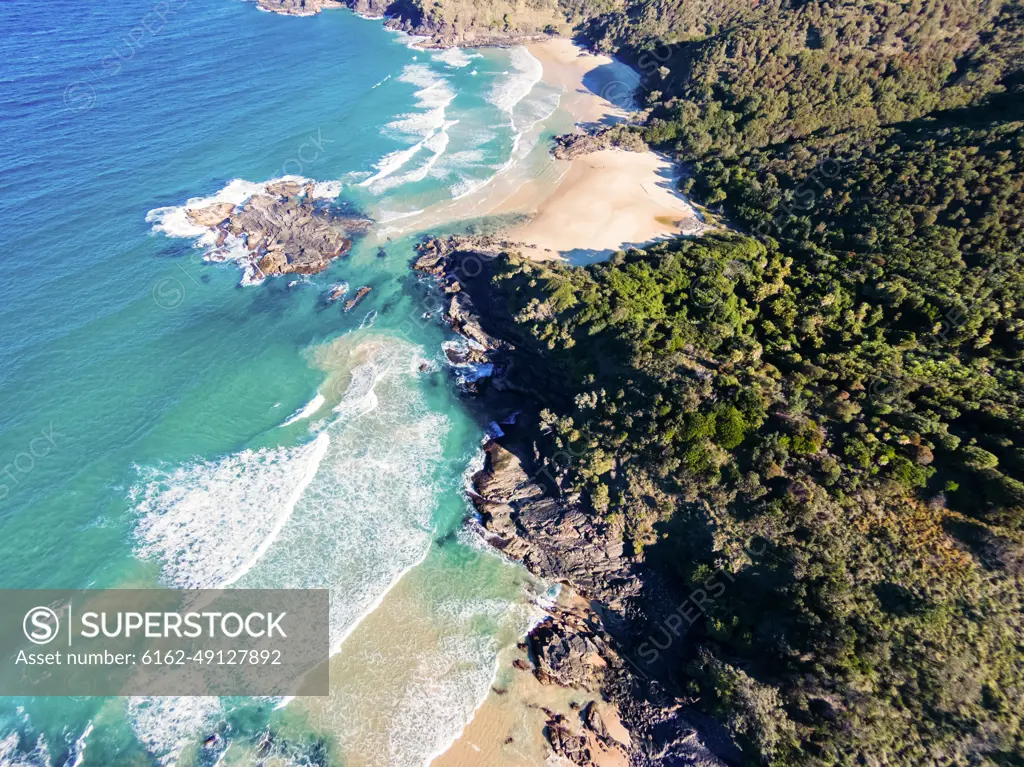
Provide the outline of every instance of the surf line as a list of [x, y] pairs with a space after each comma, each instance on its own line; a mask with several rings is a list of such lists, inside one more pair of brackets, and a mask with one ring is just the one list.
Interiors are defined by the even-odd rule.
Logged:
[[314, 478], [330, 444], [330, 439], [326, 432], [321, 432], [315, 439], [312, 453], [308, 460], [306, 471], [293, 492], [270, 532], [253, 554], [245, 561], [239, 569], [226, 580], [220, 583], [217, 587], [224, 588], [235, 583], [251, 570], [256, 563], [276, 540], [284, 526], [291, 517], [300, 498]]

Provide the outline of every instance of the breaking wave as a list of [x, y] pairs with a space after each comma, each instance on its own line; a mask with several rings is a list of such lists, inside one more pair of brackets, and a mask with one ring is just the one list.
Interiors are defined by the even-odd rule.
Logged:
[[163, 583], [176, 588], [211, 588], [228, 586], [246, 573], [267, 550], [289, 519], [298, 500], [313, 479], [330, 443], [329, 435], [322, 433], [312, 442], [303, 446], [244, 451], [213, 461], [197, 461], [172, 469], [144, 469], [145, 481], [134, 489], [139, 520], [135, 530], [137, 556], [160, 562]]
[[291, 425], [301, 420], [307, 419], [313, 416], [323, 406], [325, 399], [323, 395], [318, 392], [316, 396], [311, 400], [306, 405], [299, 409], [281, 424], [282, 428]]
[[513, 68], [506, 78], [496, 83], [487, 97], [488, 101], [511, 115], [516, 106], [527, 97], [540, 80], [543, 74], [542, 63], [523, 46], [512, 49], [510, 62]]
[[468, 53], [464, 50], [459, 48], [451, 48], [433, 56], [434, 59], [443, 63], [450, 68], [462, 68], [469, 65], [473, 59], [483, 57], [478, 53]]

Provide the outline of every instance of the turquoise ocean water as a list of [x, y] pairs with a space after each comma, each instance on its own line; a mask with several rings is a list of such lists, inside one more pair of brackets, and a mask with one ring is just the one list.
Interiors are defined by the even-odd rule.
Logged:
[[[540, 65], [523, 50], [424, 52], [377, 22], [340, 11], [299, 19], [266, 14], [242, 0], [98, 0], [91, 2], [8, 0], [0, 5], [0, 228], [4, 238], [0, 319], [0, 585], [7, 588], [306, 586], [332, 589], [333, 695], [329, 701], [181, 699], [5, 699], [0, 702], [0, 765], [247, 764], [270, 753], [283, 763], [422, 765], [454, 739], [487, 692], [497, 656], [536, 618], [535, 585], [521, 569], [489, 553], [464, 528], [466, 471], [477, 459], [486, 424], [462, 402], [440, 348], [451, 336], [424, 314], [426, 289], [409, 270], [418, 211], [436, 211], [432, 224], [473, 213], [462, 205], [512, 173], [535, 173], [538, 135], [566, 127], [556, 93], [539, 81]], [[317, 180], [322, 193], [375, 218], [375, 229], [323, 275], [243, 286], [237, 265], [209, 261], [182, 217], [181, 206], [191, 198], [244, 199], [257, 185], [289, 174]], [[324, 295], [340, 282], [373, 289], [348, 315]]]

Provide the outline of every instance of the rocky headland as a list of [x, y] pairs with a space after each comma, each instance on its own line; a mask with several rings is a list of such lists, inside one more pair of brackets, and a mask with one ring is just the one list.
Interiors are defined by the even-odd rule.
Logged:
[[568, 34], [570, 28], [555, 3], [542, 2], [516, 8], [486, 0], [475, 2], [468, 0], [441, 0], [428, 4], [416, 0], [257, 0], [259, 7], [266, 11], [296, 16], [312, 16], [326, 9], [346, 7], [363, 16], [385, 19], [385, 26], [424, 38], [416, 44], [424, 48], [479, 47], [499, 47], [532, 43], [547, 39], [554, 34]]
[[[671, 672], [638, 658], [638, 647], [675, 607], [655, 575], [645, 567], [642, 557], [624, 547], [621, 522], [610, 522], [590, 512], [567, 488], [565, 465], [572, 457], [547, 454], [540, 439], [539, 410], [565, 396], [567, 372], [558, 370], [504, 309], [505, 303], [491, 278], [517, 244], [490, 237], [472, 236], [429, 240], [421, 245], [413, 268], [432, 279], [443, 295], [443, 319], [476, 350], [476, 361], [493, 364], [494, 376], [474, 390], [484, 398], [486, 410], [498, 414], [515, 409], [520, 414], [510, 426], [503, 420], [502, 435], [485, 443], [485, 467], [472, 478], [471, 499], [477, 509], [481, 534], [489, 543], [545, 579], [567, 585], [578, 597], [570, 607], [558, 607], [527, 637], [530, 669], [541, 683], [594, 692], [615, 705], [630, 736], [628, 759], [632, 765], [679, 764], [718, 766], [735, 756], [729, 740], [707, 719], [689, 708], [691, 701], [670, 692], [659, 676]], [[609, 745], [600, 720], [582, 711], [574, 718], [551, 712], [544, 732], [554, 753], [582, 767], [595, 764], [594, 755]]]
[[264, 10], [285, 15], [300, 16], [310, 16], [315, 15], [324, 9], [345, 7], [343, 3], [333, 0], [256, 0], [259, 7]]
[[241, 206], [230, 202], [216, 202], [200, 207], [186, 209], [185, 213], [191, 223], [209, 230], [216, 238], [216, 246], [208, 256], [213, 260], [237, 259], [237, 248], [246, 251], [241, 259], [248, 281], [255, 281], [273, 275], [290, 274], [314, 274], [325, 270], [332, 261], [348, 252], [352, 245], [351, 235], [363, 232], [373, 223], [367, 219], [353, 216], [344, 217], [333, 215], [314, 200], [312, 183], [301, 184], [293, 181], [283, 180], [266, 185], [265, 192], [252, 195]]

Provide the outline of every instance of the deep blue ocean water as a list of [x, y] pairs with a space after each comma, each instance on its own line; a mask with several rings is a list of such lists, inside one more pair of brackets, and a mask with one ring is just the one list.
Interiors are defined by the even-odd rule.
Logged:
[[[420, 765], [454, 738], [487, 692], [495, 658], [531, 621], [529, 577], [477, 545], [463, 529], [465, 472], [478, 455], [485, 426], [462, 405], [440, 347], [450, 336], [425, 314], [427, 289], [409, 272], [417, 211], [444, 211], [527, 159], [536, 136], [554, 119], [558, 95], [539, 82], [539, 66], [524, 50], [432, 53], [411, 48], [408, 39], [343, 10], [300, 19], [268, 14], [241, 0], [102, 0], [93, 2], [6, 0], [0, 8], [0, 229], [4, 236], [0, 315], [0, 587], [303, 586], [330, 587], [338, 685], [331, 700], [313, 707], [273, 700], [5, 699], [0, 703], [0, 764], [248, 764], [267, 731], [283, 764], [308, 764], [322, 746], [336, 763]], [[346, 204], [377, 219], [376, 229], [322, 275], [243, 286], [236, 264], [211, 262], [179, 223], [185, 201], [234, 193], [288, 174], [316, 180]], [[347, 315], [324, 295], [340, 282], [373, 288], [369, 296]], [[377, 639], [361, 626], [369, 614], [378, 625], [405, 626], [407, 642]], [[198, 745], [215, 732], [216, 747]]]

